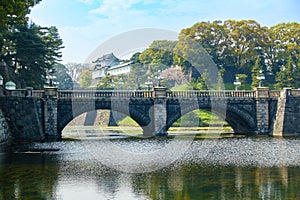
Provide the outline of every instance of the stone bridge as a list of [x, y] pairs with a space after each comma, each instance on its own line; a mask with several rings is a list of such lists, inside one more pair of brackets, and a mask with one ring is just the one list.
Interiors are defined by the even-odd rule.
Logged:
[[265, 134], [282, 136], [287, 135], [298, 135], [298, 130], [300, 130], [300, 90], [285, 89], [282, 91], [274, 91], [270, 90], [266, 87], [260, 87], [252, 91], [231, 91], [227, 90], [221, 91], [167, 91], [166, 88], [158, 87], [151, 91], [131, 91], [117, 90], [113, 91], [93, 90], [81, 90], [59, 91], [55, 87], [50, 87], [40, 91], [29, 88], [25, 90], [6, 90], [1, 87], [0, 94], [1, 109], [14, 138], [18, 138], [18, 140], [36, 140], [48, 138], [61, 138], [61, 133], [65, 126], [77, 116], [83, 113], [100, 109], [104, 109], [116, 111], [129, 116], [139, 124], [143, 130], [144, 136], [165, 135], [174, 122], [181, 118], [185, 114], [197, 109], [204, 109], [212, 112], [218, 115], [226, 121], [233, 129], [235, 133], [244, 134]]

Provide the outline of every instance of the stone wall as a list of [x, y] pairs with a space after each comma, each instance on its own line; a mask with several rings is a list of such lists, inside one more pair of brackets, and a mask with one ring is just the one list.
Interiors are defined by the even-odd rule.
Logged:
[[284, 114], [282, 114], [284, 118], [283, 121], [283, 126], [282, 130], [283, 136], [300, 136], [300, 97], [288, 97], [286, 101], [285, 111]]
[[281, 93], [279, 98], [278, 99], [277, 110], [274, 123], [272, 135], [275, 136], [300, 136], [300, 97], [298, 96], [291, 96], [291, 91], [289, 88], [285, 88]]
[[7, 143], [9, 140], [9, 129], [5, 118], [3, 114], [1, 108], [0, 111], [0, 144], [3, 143]]
[[11, 134], [12, 141], [14, 142], [29, 141], [40, 140], [44, 139], [43, 122], [43, 102], [40, 98], [26, 97], [0, 97], [0, 108], [6, 121]]

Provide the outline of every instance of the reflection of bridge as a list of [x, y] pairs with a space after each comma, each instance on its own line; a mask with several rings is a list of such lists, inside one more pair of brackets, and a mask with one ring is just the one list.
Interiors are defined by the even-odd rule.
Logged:
[[[32, 136], [33, 138], [48, 137], [52, 137], [59, 138], [64, 127], [73, 119], [77, 116], [83, 113], [99, 109], [107, 109], [123, 113], [129, 116], [134, 120], [142, 127], [145, 136], [160, 135], [164, 135], [172, 124], [185, 114], [196, 109], [206, 109], [222, 117], [229, 123], [236, 133], [251, 134], [269, 134], [274, 135], [291, 134], [295, 135], [300, 127], [300, 91], [287, 89], [280, 91], [270, 91], [265, 86], [252, 91], [167, 91], [163, 87], [153, 89], [155, 91], [125, 91], [121, 90], [109, 91], [74, 90], [70, 91], [59, 91], [55, 88], [45, 88], [45, 90], [38, 91], [30, 89], [24, 90], [14, 90], [10, 91], [2, 89], [0, 95], [1, 109], [14, 133], [25, 139]], [[292, 108], [297, 108], [294, 113]]]

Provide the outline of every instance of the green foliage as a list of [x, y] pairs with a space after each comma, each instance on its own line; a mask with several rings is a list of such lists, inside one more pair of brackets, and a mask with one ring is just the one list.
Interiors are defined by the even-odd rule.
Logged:
[[136, 122], [131, 118], [127, 116], [128, 117], [126, 117], [116, 123], [119, 125], [122, 126], [139, 127], [138, 123]]
[[59, 90], [66, 90], [73, 89], [73, 83], [72, 79], [68, 73], [68, 69], [63, 65], [61, 64], [57, 64], [53, 66], [54, 73], [53, 74], [55, 78], [54, 78], [53, 82], [58, 84], [57, 85]]
[[80, 87], [85, 88], [89, 87], [91, 85], [92, 81], [92, 74], [90, 70], [91, 69], [85, 69], [87, 70], [83, 70], [79, 77], [80, 81], [81, 79], [80, 83]]
[[16, 23], [21, 24], [25, 24], [27, 20], [26, 15], [30, 13], [30, 8], [34, 6], [35, 5], [34, 3], [38, 4], [41, 0], [25, 0], [27, 1], [21, 0], [13, 0], [15, 1], [9, 0], [1, 0], [0, 7], [0, 27], [4, 27], [8, 25], [12, 20]]
[[[208, 126], [211, 124], [217, 124], [224, 123], [224, 119], [223, 121], [221, 118], [214, 114], [208, 111], [204, 110], [195, 110], [193, 111], [188, 113], [184, 115], [171, 126], [176, 127], [195, 127]], [[127, 116], [123, 119], [117, 122], [119, 124], [117, 125], [128, 126], [139, 126], [133, 119]]]
[[190, 84], [194, 90], [207, 90], [208, 88], [206, 83], [204, 79], [200, 77], [198, 79], [192, 78], [192, 81], [191, 79]]
[[97, 87], [97, 89], [107, 90], [120, 89], [121, 85], [120, 83], [121, 79], [123, 82], [123, 78], [122, 77], [114, 76], [113, 76], [109, 74], [108, 74], [100, 80], [96, 87]]
[[208, 126], [211, 124], [213, 124], [224, 123], [222, 119], [216, 115], [208, 111], [204, 110], [195, 110], [193, 111], [188, 113], [184, 115], [171, 126], [176, 127], [183, 127], [187, 126], [189, 127]]
[[[154, 86], [158, 82], [157, 78], [163, 74], [167, 80], [162, 80], [168, 88], [173, 88], [176, 84], [180, 85], [174, 88], [190, 88], [202, 90], [209, 89], [224, 89], [234, 89], [233, 81], [237, 75], [242, 83], [239, 89], [250, 89], [258, 86], [258, 82], [257, 77], [261, 69], [264, 72], [266, 84], [272, 86], [275, 84], [276, 88], [280, 88], [288, 86], [299, 87], [300, 85], [299, 67], [300, 37], [300, 24], [296, 23], [285, 23], [279, 24], [270, 28], [262, 26], [257, 22], [253, 20], [227, 20], [225, 21], [203, 22], [197, 23], [190, 28], [182, 29], [180, 33], [177, 41], [170, 41], [164, 40], [154, 41], [144, 52], [134, 54], [130, 60], [133, 62], [130, 75], [123, 77], [123, 89], [142, 89], [147, 87], [145, 82], [152, 82]], [[170, 75], [171, 71], [170, 66], [177, 66], [181, 68], [184, 73], [184, 78], [175, 77]], [[106, 77], [98, 84], [98, 88], [112, 88], [112, 77]], [[120, 88], [117, 85], [118, 78], [114, 78], [114, 86]], [[86, 86], [91, 81], [82, 79]], [[177, 80], [189, 80], [189, 84]]]
[[[224, 77], [224, 83], [232, 83], [235, 74], [251, 74], [252, 80], [247, 79], [245, 84], [252, 84], [253, 87], [259, 84], [256, 79], [259, 68], [265, 72], [266, 83], [273, 84], [272, 76], [281, 70], [282, 66], [286, 66], [290, 55], [292, 60], [293, 66], [297, 66], [299, 60], [300, 42], [298, 38], [300, 37], [300, 24], [295, 22], [291, 23], [282, 23], [270, 28], [261, 26], [260, 24], [252, 20], [244, 20], [238, 21], [232, 20], [228, 20], [223, 22], [219, 21], [198, 23], [190, 28], [184, 29], [180, 33], [178, 42], [175, 48], [177, 54], [174, 59], [176, 64], [180, 65], [187, 71], [191, 71], [192, 66], [200, 68], [210, 69], [210, 63], [201, 51], [200, 45], [204, 48], [219, 69], [225, 68]], [[183, 64], [189, 59], [191, 66]], [[295, 80], [294, 87], [299, 83]], [[277, 82], [282, 80], [280, 77]], [[219, 82], [222, 79], [218, 78]]]
[[241, 90], [245, 89], [247, 75], [245, 74], [236, 74], [236, 76], [241, 83], [241, 84], [238, 88]]
[[186, 84], [177, 85], [177, 86], [171, 88], [172, 92], [174, 90], [192, 90], [193, 88], [191, 84], [190, 83], [186, 83]]
[[257, 57], [255, 64], [252, 69], [251, 72], [252, 83], [251, 85], [253, 89], [254, 89], [254, 88], [259, 86], [259, 80], [257, 79], [258, 75], [259, 77], [260, 71], [263, 71], [263, 68], [261, 66], [261, 61], [260, 57]]
[[30, 8], [42, 0], [25, 0], [27, 1], [20, 0], [10, 1], [4, 0], [0, 5], [0, 60], [4, 60], [14, 71], [13, 77], [5, 77], [16, 81], [19, 86], [23, 87], [30, 86], [38, 89], [43, 87], [46, 81], [46, 76], [52, 71], [52, 67], [60, 60], [61, 55], [62, 41], [58, 34], [58, 30], [54, 27], [41, 27], [32, 23], [28, 25], [28, 19], [26, 15], [30, 13]]
[[173, 66], [174, 48], [177, 43], [177, 41], [158, 40], [160, 41], [155, 41], [143, 52], [134, 54], [130, 59], [133, 63], [131, 66], [131, 73], [127, 76], [123, 76], [124, 86], [123, 84], [123, 89], [139, 89], [146, 88], [145, 82], [150, 80], [153, 84], [157, 84], [158, 80], [157, 77], [160, 77], [163, 70], [170, 68], [171, 64]]
[[15, 69], [18, 78], [21, 82], [22, 87], [30, 86], [36, 88], [43, 88], [44, 84], [45, 84], [47, 72], [51, 71], [53, 65], [55, 65], [59, 60], [61, 56], [60, 50], [62, 47], [62, 41], [58, 35], [58, 31], [55, 27], [45, 28], [38, 26], [32, 23], [29, 27], [25, 26], [18, 27], [18, 31], [13, 34], [11, 38], [14, 44], [13, 47], [16, 50], [5, 57], [10, 60], [7, 64], [14, 65]]
[[290, 56], [288, 60], [287, 65], [282, 67], [280, 71], [277, 73], [277, 77], [276, 79], [277, 83], [275, 84], [275, 88], [280, 89], [284, 88], [285, 87], [295, 88], [299, 88], [300, 86], [299, 78], [300, 74], [299, 62], [297, 67], [293, 63], [292, 56]]

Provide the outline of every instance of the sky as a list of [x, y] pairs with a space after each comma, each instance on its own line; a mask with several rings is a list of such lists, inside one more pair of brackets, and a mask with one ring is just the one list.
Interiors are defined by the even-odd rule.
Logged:
[[[112, 38], [117, 38], [121, 40], [119, 36], [135, 30], [146, 30], [159, 29], [179, 33], [181, 29], [190, 27], [198, 22], [220, 20], [224, 21], [230, 19], [236, 20], [251, 19], [255, 20], [262, 25], [269, 27], [284, 22], [300, 22], [300, 0], [43, 0], [33, 8], [29, 17], [31, 21], [41, 26], [56, 26], [64, 43], [62, 62], [65, 64], [71, 62], [82, 63], [86, 62], [91, 54], [95, 54], [95, 50], [101, 48], [103, 43], [107, 45]], [[168, 38], [168, 34], [157, 39], [174, 39], [173, 35]], [[111, 53], [104, 50], [97, 54]], [[122, 56], [117, 53], [116, 56]]]

